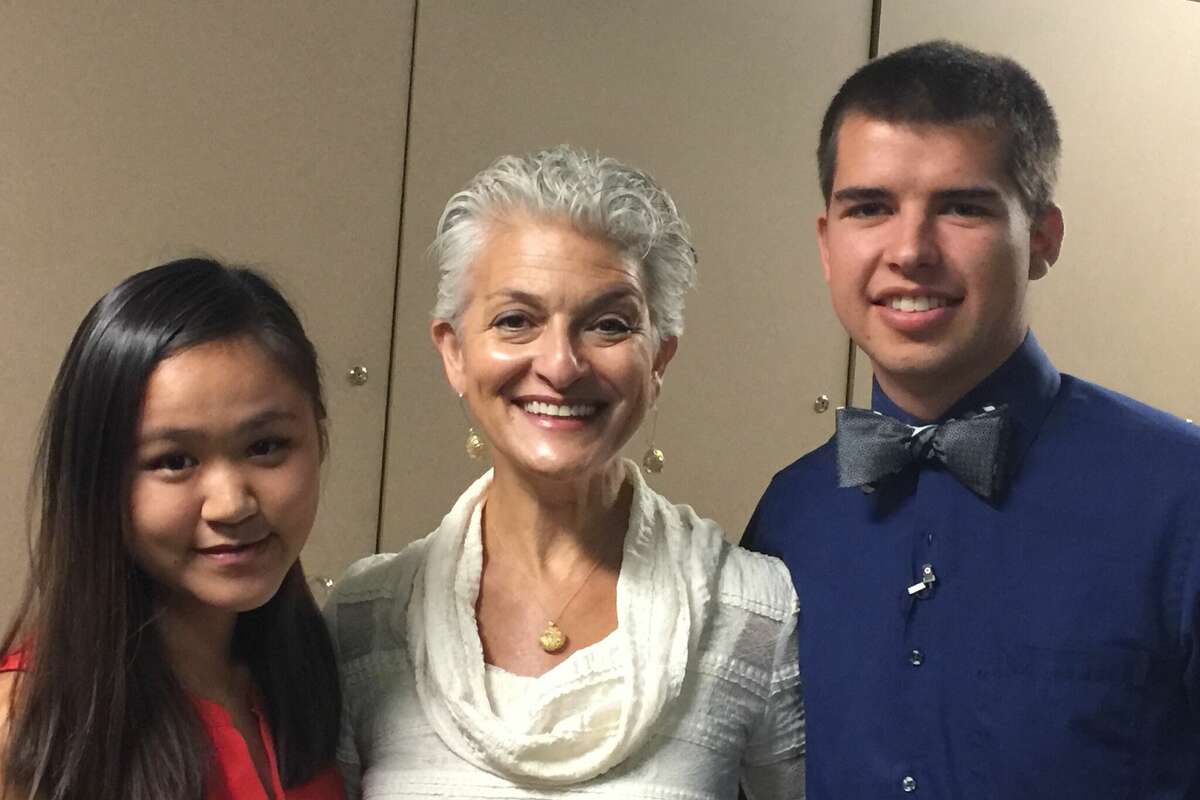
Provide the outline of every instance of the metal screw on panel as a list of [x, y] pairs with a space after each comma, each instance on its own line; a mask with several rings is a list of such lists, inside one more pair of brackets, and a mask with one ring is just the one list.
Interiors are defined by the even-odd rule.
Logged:
[[308, 583], [312, 589], [314, 597], [319, 604], [323, 605], [327, 600], [335, 585], [335, 581], [329, 577], [323, 576], [313, 576], [308, 578]]
[[813, 404], [814, 411], [817, 413], [824, 413], [830, 408], [830, 398], [826, 395], [822, 394], [817, 397]]
[[348, 370], [347, 375], [347, 379], [350, 384], [356, 386], [361, 386], [367, 383], [369, 376], [368, 369], [362, 365], [355, 365]]

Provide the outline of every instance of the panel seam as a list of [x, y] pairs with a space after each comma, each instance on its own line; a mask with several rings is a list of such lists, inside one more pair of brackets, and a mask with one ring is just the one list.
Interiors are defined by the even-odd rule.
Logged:
[[[846, 380], [844, 395], [845, 399], [844, 406], [853, 406], [856, 377], [857, 348], [852, 338], [848, 341]], [[872, 0], [872, 4], [868, 48], [868, 60], [874, 60], [878, 55], [882, 6], [883, 0]]]
[[420, 0], [413, 0], [412, 33], [404, 125], [404, 142], [401, 164], [402, 173], [394, 268], [394, 292], [390, 323], [383, 431], [376, 526], [373, 553], [379, 553], [382, 545], [383, 518], [385, 506], [388, 469], [388, 457], [391, 427], [391, 403], [396, 368], [395, 363], [396, 337], [402, 276], [401, 261], [403, 249], [403, 225], [409, 175], [409, 153], [411, 141], [411, 129]]

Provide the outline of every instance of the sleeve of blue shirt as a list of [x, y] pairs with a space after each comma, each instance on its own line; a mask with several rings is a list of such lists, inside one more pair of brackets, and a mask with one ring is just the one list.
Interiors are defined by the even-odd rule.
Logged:
[[[1184, 676], [1185, 688], [1193, 718], [1200, 728], [1200, 519], [1194, 519], [1190, 521], [1193, 530], [1192, 552], [1184, 582], [1184, 597], [1181, 632], [1183, 651], [1185, 655]], [[1200, 518], [1200, 510], [1196, 514]]]
[[772, 541], [770, 520], [774, 503], [774, 490], [777, 482], [773, 479], [756, 506], [740, 541], [740, 545], [746, 549], [778, 557], [783, 555]]

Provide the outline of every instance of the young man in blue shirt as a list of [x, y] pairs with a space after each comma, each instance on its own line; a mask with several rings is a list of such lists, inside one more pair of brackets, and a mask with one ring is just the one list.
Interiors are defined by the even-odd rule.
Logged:
[[808, 800], [902, 797], [1026, 799], [1200, 798], [1200, 435], [1193, 425], [1056, 370], [1028, 329], [1026, 291], [1058, 259], [1063, 216], [1052, 200], [1060, 140], [1054, 114], [1040, 86], [1016, 63], [941, 41], [904, 49], [864, 66], [842, 86], [825, 115], [817, 158], [827, 207], [816, 223], [820, 253], [835, 312], [874, 367], [873, 412], [844, 408], [833, 440], [776, 474], [749, 525], [743, 544], [782, 557], [791, 569], [801, 605], [800, 652], [808, 715]]

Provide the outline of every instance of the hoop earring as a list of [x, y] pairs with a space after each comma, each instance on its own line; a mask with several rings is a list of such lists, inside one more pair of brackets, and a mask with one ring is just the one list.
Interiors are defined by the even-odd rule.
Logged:
[[465, 443], [465, 449], [469, 458], [473, 460], [481, 460], [486, 456], [488, 448], [487, 443], [479, 433], [473, 426], [467, 413], [465, 406], [463, 394], [459, 392], [458, 397], [461, 411], [468, 427]]
[[662, 449], [655, 445], [655, 440], [658, 415], [658, 406], [654, 405], [650, 431], [647, 441], [648, 446], [642, 458], [642, 469], [649, 474], [658, 474], [662, 472], [665, 465], [665, 455]]

